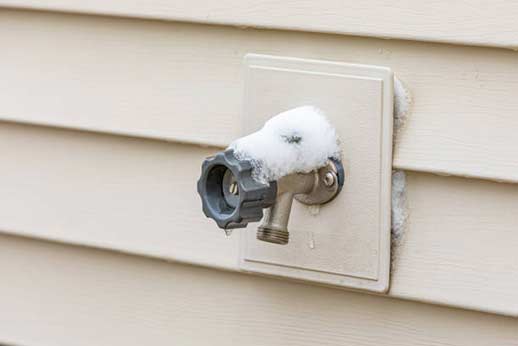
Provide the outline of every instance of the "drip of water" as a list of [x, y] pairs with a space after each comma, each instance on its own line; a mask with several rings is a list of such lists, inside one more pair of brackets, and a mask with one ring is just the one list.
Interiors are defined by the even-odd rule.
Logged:
[[226, 237], [230, 237], [232, 234], [233, 230], [231, 229], [226, 229], [224, 230], [225, 232]]
[[309, 240], [308, 245], [310, 249], [314, 249], [315, 247], [314, 235], [313, 232], [309, 232]]
[[315, 216], [317, 216], [320, 212], [320, 205], [316, 204], [318, 205], [309, 205], [308, 208], [310, 215]]

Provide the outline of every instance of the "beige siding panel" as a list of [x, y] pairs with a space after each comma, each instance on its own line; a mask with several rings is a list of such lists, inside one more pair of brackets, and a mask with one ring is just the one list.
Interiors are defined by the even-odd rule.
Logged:
[[518, 320], [510, 318], [403, 301], [232, 273], [228, 273], [83, 248], [79, 248], [7, 236], [0, 236], [0, 274], [5, 284], [0, 285], [0, 326], [0, 342], [24, 345], [169, 345], [287, 345], [432, 346], [518, 345]]
[[508, 311], [518, 318], [518, 186], [514, 185], [476, 180], [410, 173], [408, 179], [409, 224], [403, 237], [394, 250], [391, 295], [426, 301], [492, 311]]
[[71, 15], [3, 10], [0, 14], [0, 41], [3, 47], [0, 68], [0, 119], [162, 139], [166, 140], [224, 146], [238, 136], [243, 92], [242, 57], [249, 52], [293, 56], [389, 66], [403, 79], [412, 91], [415, 101], [414, 112], [405, 130], [400, 134], [395, 151], [394, 166], [400, 168], [513, 182], [518, 182], [518, 137], [514, 134], [517, 127], [518, 53], [504, 50], [302, 33], [274, 31], [244, 30], [236, 28]]
[[[124, 137], [40, 127], [2, 123], [0, 127], [0, 155], [2, 162], [0, 175], [0, 209], [0, 229], [6, 232], [110, 249], [230, 270], [238, 270], [238, 236], [226, 238], [211, 220], [204, 219], [195, 186], [202, 159], [214, 151], [194, 146]], [[518, 215], [518, 186], [514, 185], [417, 173], [409, 173], [410, 224], [401, 242], [394, 247], [395, 258], [390, 292], [392, 296], [518, 316]]]
[[0, 154], [2, 166], [0, 173], [0, 195], [9, 197], [0, 200], [0, 229], [26, 235], [97, 246], [209, 266], [237, 269], [238, 251], [238, 237], [226, 238], [213, 223], [204, 217], [195, 184], [200, 172], [201, 161], [213, 151], [192, 146], [89, 134], [74, 131], [50, 130], [22, 126], [1, 124], [0, 129]]
[[204, 0], [179, 1], [161, 0], [122, 0], [109, 2], [101, 0], [0, 0], [0, 6], [19, 8], [36, 9], [157, 19], [240, 26], [323, 32], [353, 35], [444, 42], [473, 45], [482, 45], [512, 48], [518, 47], [518, 24], [516, 20], [518, 16], [518, 3], [507, 0], [479, 0], [473, 1], [451, 0], [415, 1], [409, 0], [394, 2], [379, 0], [354, 1], [350, 0], [291, 0], [277, 1], [247, 0], [222, 0], [218, 1]]

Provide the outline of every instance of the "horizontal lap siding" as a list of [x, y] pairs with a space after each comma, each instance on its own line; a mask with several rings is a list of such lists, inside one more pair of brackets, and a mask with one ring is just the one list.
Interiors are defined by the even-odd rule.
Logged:
[[[8, 198], [0, 199], [0, 231], [110, 249], [230, 270], [237, 270], [238, 236], [226, 237], [212, 222], [203, 217], [195, 186], [202, 159], [216, 150], [181, 144], [42, 127], [0, 123], [0, 155], [2, 162], [0, 173], [0, 193]], [[478, 180], [472, 180], [411, 172], [408, 179], [410, 215], [410, 223], [401, 242], [394, 248], [395, 258], [389, 295], [393, 296], [518, 316], [518, 235], [517, 231], [518, 186]]]
[[0, 236], [0, 272], [6, 284], [0, 285], [1, 327], [0, 342], [23, 345], [157, 345], [297, 345], [324, 345], [399, 346], [412, 345], [441, 346], [518, 345], [518, 320], [504, 317], [403, 301], [232, 273], [228, 273], [99, 251], [7, 236]]
[[402, 1], [388, 3], [383, 0], [366, 0], [362, 1], [344, 0], [293, 0], [275, 1], [253, 0], [222, 0], [218, 1], [206, 0], [177, 1], [161, 0], [122, 0], [111, 2], [100, 0], [0, 0], [0, 6], [19, 8], [36, 9], [169, 20], [254, 27], [309, 31], [390, 38], [444, 42], [473, 45], [482, 45], [511, 48], [518, 48], [518, 25], [516, 21], [518, 14], [518, 3], [507, 0], [471, 0], [467, 2], [462, 0]]
[[3, 48], [0, 70], [0, 120], [40, 124], [206, 145], [224, 146], [238, 136], [243, 92], [243, 55], [250, 52], [323, 59], [388, 66], [407, 84], [415, 99], [412, 117], [398, 138], [394, 156], [394, 166], [399, 168], [512, 182], [518, 182], [518, 140], [514, 129], [518, 127], [516, 91], [518, 87], [518, 53], [506, 50], [304, 33], [298, 33], [124, 19], [3, 10], [0, 14], [0, 38]]

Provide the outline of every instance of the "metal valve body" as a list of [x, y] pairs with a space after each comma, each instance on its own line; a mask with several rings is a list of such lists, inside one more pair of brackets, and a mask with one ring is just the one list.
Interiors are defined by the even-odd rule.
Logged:
[[[289, 240], [288, 224], [293, 198], [304, 204], [323, 204], [329, 202], [339, 193], [344, 182], [344, 171], [341, 162], [329, 159], [327, 165], [309, 173], [296, 173], [285, 176], [276, 181], [272, 181], [267, 184], [260, 183], [253, 179], [252, 175], [253, 167], [250, 161], [237, 159], [232, 150], [226, 150], [206, 159], [202, 165], [202, 171], [198, 184], [198, 192], [202, 200], [203, 210], [206, 216], [215, 220], [218, 226], [223, 229], [244, 228], [250, 222], [263, 221], [258, 229], [257, 239], [278, 244], [287, 244]], [[263, 220], [263, 208], [267, 210]]]

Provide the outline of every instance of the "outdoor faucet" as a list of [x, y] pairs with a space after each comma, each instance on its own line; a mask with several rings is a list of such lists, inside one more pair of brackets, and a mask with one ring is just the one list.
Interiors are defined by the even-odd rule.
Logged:
[[308, 205], [319, 205], [331, 201], [340, 191], [344, 183], [344, 170], [340, 161], [330, 158], [324, 166], [307, 173], [295, 173], [284, 176], [274, 181], [263, 183], [254, 179], [252, 161], [237, 158], [231, 148], [204, 159], [201, 175], [198, 181], [197, 189], [202, 201], [203, 210], [206, 216], [214, 220], [220, 228], [227, 230], [246, 227], [251, 222], [262, 221], [257, 231], [257, 239], [276, 244], [287, 244], [289, 240], [288, 225], [293, 199]]

